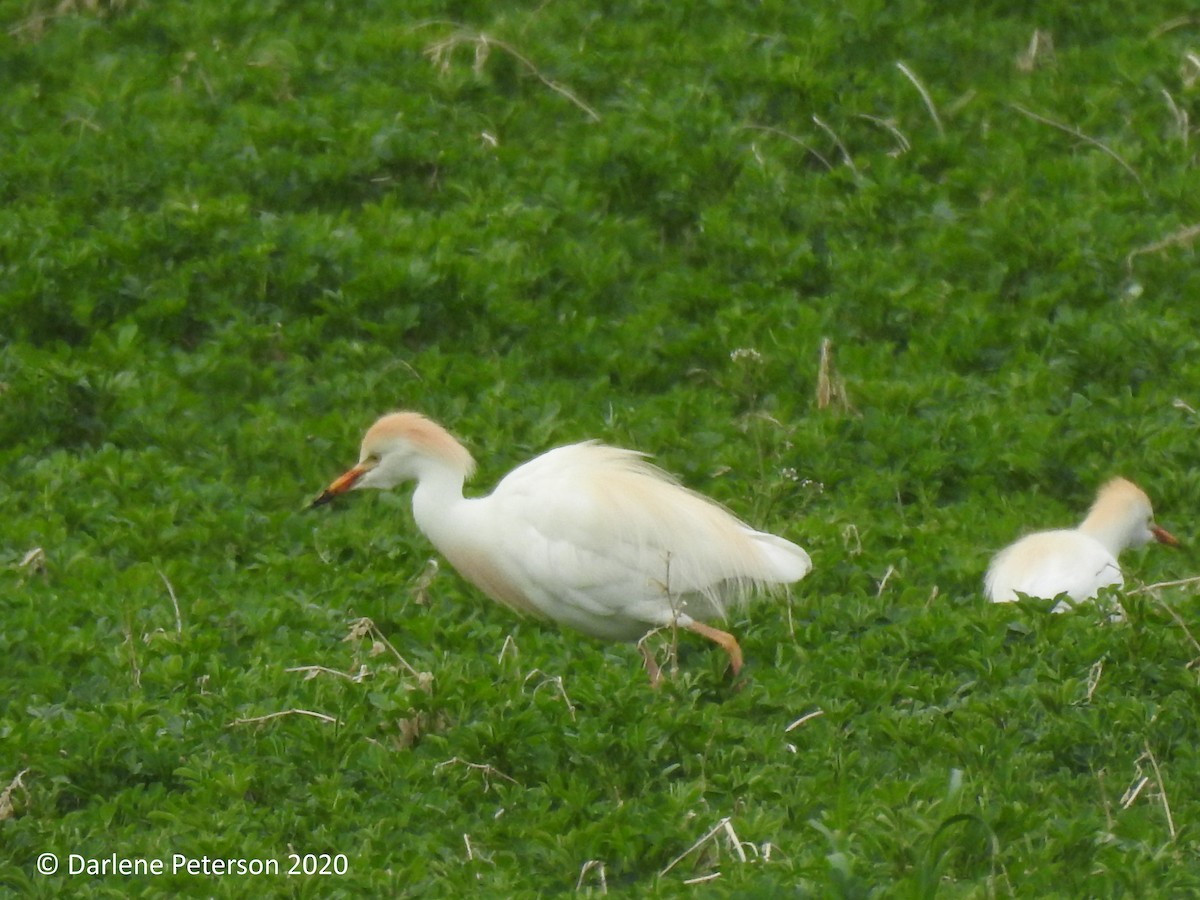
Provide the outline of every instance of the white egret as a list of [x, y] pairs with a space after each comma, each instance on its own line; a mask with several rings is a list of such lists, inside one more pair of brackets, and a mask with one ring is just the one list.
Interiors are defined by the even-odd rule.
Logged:
[[[704, 623], [724, 617], [727, 605], [746, 598], [753, 590], [792, 583], [807, 575], [812, 565], [806, 550], [781, 537], [754, 530], [714, 502], [686, 488], [638, 452], [589, 441], [556, 448], [511, 471], [487, 497], [464, 498], [463, 486], [476, 465], [468, 451], [440, 425], [415, 412], [397, 412], [381, 417], [364, 435], [359, 462], [336, 480], [312, 503], [318, 506], [353, 488], [389, 489], [406, 481], [416, 481], [412, 502], [415, 523], [458, 572], [488, 596], [521, 613], [567, 625], [596, 638], [636, 642], [652, 630], [674, 625], [716, 642], [727, 654], [735, 676], [742, 666], [742, 651], [733, 635]], [[639, 644], [652, 682], [661, 677], [651, 653]]]
[[[997, 554], [991, 563], [985, 579], [985, 593], [993, 602], [1010, 602], [1018, 599], [1018, 594], [1050, 600], [1065, 593], [1075, 604], [1093, 599], [1103, 587], [1124, 585], [1118, 559], [1122, 550], [1143, 545], [1153, 540], [1172, 546], [1179, 544], [1176, 538], [1154, 522], [1151, 504], [1146, 493], [1125, 478], [1115, 478], [1102, 487], [1086, 518], [1077, 528], [1045, 531], [1027, 535]], [[1070, 608], [1071, 604], [1060, 602], [1053, 611], [1061, 612]]]

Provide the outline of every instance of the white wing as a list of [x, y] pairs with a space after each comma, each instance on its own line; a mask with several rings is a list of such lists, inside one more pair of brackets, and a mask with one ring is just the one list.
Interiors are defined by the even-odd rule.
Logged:
[[511, 472], [489, 497], [470, 502], [493, 568], [500, 571], [509, 591], [542, 615], [598, 637], [630, 641], [679, 614], [680, 621], [721, 617], [726, 602], [740, 599], [751, 588], [799, 580], [812, 568], [807, 552], [784, 539], [750, 529], [718, 505], [678, 485], [639, 454], [587, 442], [556, 449]]

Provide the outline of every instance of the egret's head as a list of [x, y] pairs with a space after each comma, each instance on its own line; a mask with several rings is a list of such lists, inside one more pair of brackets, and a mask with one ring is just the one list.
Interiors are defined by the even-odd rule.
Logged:
[[359, 488], [389, 489], [408, 480], [420, 479], [424, 473], [432, 468], [452, 471], [466, 480], [473, 471], [475, 464], [468, 451], [443, 428], [422, 415], [412, 412], [395, 412], [383, 416], [370, 427], [363, 438], [358, 463], [336, 479], [313, 502], [313, 506], [324, 505], [338, 495]]

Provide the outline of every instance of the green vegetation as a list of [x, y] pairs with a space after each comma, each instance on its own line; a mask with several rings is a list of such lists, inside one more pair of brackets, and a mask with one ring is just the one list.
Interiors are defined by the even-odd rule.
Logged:
[[[0, 647], [0, 886], [29, 895], [537, 896], [587, 891], [628, 896], [1183, 896], [1200, 890], [1200, 737], [1194, 585], [1127, 593], [1121, 625], [1094, 609], [1053, 617], [1049, 603], [989, 606], [979, 590], [989, 555], [1025, 530], [1077, 521], [1102, 479], [1121, 472], [1147, 488], [1161, 523], [1189, 542], [1200, 492], [1199, 190], [1200, 19], [1174, 4], [842, 3], [397, 3], [0, 0], [0, 329]], [[404, 491], [305, 512], [306, 501], [356, 457], [358, 437], [379, 412], [416, 408], [447, 424], [481, 460], [480, 491], [523, 459], [587, 436], [639, 449], [752, 522], [807, 546], [816, 568], [790, 597], [741, 609], [729, 625], [748, 656], [742, 683], [731, 685], [719, 650], [681, 638], [678, 673], [657, 693], [648, 687], [635, 650], [520, 621], [441, 568], [411, 522]], [[288, 860], [288, 853], [346, 855], [346, 875], [67, 876], [68, 855], [171, 860], [172, 856]], [[1198, 559], [1189, 548], [1129, 553], [1129, 587], [1195, 575]], [[37, 873], [41, 852], [61, 856], [59, 875]]]

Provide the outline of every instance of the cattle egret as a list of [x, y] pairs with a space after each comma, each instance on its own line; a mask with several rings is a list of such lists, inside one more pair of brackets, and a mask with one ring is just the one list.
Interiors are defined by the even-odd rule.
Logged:
[[[468, 451], [441, 426], [415, 412], [398, 412], [383, 416], [368, 430], [362, 442], [359, 462], [336, 480], [312, 503], [318, 506], [349, 490], [363, 488], [389, 489], [408, 480], [416, 481], [412, 502], [415, 523], [458, 572], [487, 595], [518, 612], [564, 624], [594, 637], [617, 641], [637, 641], [656, 628], [675, 625], [714, 641], [727, 653], [735, 676], [742, 666], [742, 653], [734, 636], [704, 623], [724, 616], [726, 605], [746, 597], [754, 589], [788, 584], [804, 577], [812, 566], [807, 552], [792, 542], [750, 528], [714, 502], [686, 488], [637, 452], [588, 441], [556, 448], [511, 471], [486, 497], [464, 498], [462, 488], [476, 465]], [[639, 643], [651, 680], [657, 683], [661, 673], [648, 650]]]
[[[1124, 548], [1141, 546], [1153, 540], [1176, 547], [1177, 539], [1154, 522], [1151, 503], [1143, 491], [1125, 478], [1115, 478], [1102, 487], [1086, 518], [1078, 528], [1038, 532], [1022, 538], [999, 553], [993, 560], [986, 575], [985, 588], [988, 598], [995, 602], [1010, 602], [1018, 599], [1018, 593], [1037, 598], [1052, 599], [1065, 593], [1075, 604], [1093, 599], [1103, 587], [1123, 585], [1118, 558]], [[1053, 610], [1061, 613], [1074, 605], [1061, 601]]]

